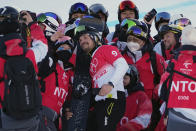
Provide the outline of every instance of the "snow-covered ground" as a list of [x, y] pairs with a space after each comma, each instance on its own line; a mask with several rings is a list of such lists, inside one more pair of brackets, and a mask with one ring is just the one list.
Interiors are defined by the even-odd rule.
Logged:
[[[91, 4], [98, 3], [102, 3], [106, 8], [109, 12], [108, 25], [111, 31], [115, 30], [114, 29], [114, 25], [118, 23], [117, 16], [117, 11], [119, 3], [123, 0], [0, 0], [0, 4], [1, 3], [0, 7], [3, 6], [7, 5], [17, 7], [20, 9], [25, 9], [33, 11], [37, 13], [51, 11], [56, 13], [62, 17], [64, 23], [68, 19], [68, 15], [71, 5], [77, 2], [82, 2], [88, 5], [89, 7]], [[190, 19], [191, 19], [193, 25], [196, 25], [196, 0], [145, 0], [132, 0], [137, 6], [139, 8], [140, 14], [140, 19], [142, 19], [145, 14], [153, 8], [155, 8], [158, 12], [162, 11], [166, 11], [170, 13], [172, 14], [170, 15], [177, 14], [183, 14], [189, 18]], [[153, 25], [152, 32], [153, 36], [156, 32]]]

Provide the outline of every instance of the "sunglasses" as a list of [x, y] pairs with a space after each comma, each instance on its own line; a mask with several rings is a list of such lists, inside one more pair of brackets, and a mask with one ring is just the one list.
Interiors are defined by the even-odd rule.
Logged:
[[126, 9], [129, 8], [127, 9], [131, 9], [135, 8], [135, 4], [131, 1], [126, 0], [126, 1], [121, 2], [119, 6], [119, 8], [121, 11]]
[[88, 8], [87, 10], [86, 4], [85, 6], [83, 3], [77, 3], [73, 6], [72, 11], [73, 12], [79, 12], [79, 11], [83, 12], [87, 12]]
[[136, 26], [136, 23], [133, 21], [129, 19], [124, 19], [121, 23], [120, 25], [122, 28], [127, 30], [128, 29], [133, 26]]
[[127, 34], [133, 34], [133, 35], [142, 37], [146, 38], [147, 37], [147, 33], [143, 32], [141, 28], [137, 26], [133, 26], [129, 28], [127, 32]]
[[189, 19], [185, 18], [180, 18], [182, 19], [179, 19], [175, 21], [174, 22], [175, 25], [183, 26], [184, 27], [188, 25], [191, 25], [191, 21]]

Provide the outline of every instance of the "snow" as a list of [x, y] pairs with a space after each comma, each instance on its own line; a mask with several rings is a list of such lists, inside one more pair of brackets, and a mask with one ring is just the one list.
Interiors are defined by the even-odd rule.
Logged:
[[[77, 2], [82, 2], [89, 6], [95, 3], [100, 3], [104, 5], [109, 12], [108, 24], [110, 29], [110, 31], [114, 31], [114, 27], [116, 23], [118, 23], [117, 11], [119, 3], [123, 0], [71, 0], [54, 0], [56, 1], [48, 0], [0, 0], [1, 6], [6, 6], [6, 5], [10, 6], [17, 7], [20, 9], [26, 9], [38, 13], [51, 11], [56, 13], [62, 17], [63, 21], [64, 22], [68, 20], [69, 8], [70, 10], [71, 5]], [[189, 18], [190, 19], [191, 19], [193, 25], [195, 25], [196, 21], [195, 12], [196, 14], [196, 0], [178, 0], [174, 1], [168, 0], [132, 0], [137, 6], [140, 12], [140, 19], [142, 20], [143, 16], [149, 11], [153, 8], [155, 8], [158, 12], [162, 11], [166, 11], [170, 13], [172, 14], [170, 15], [179, 14], [183, 14]], [[156, 34], [156, 31], [153, 24], [151, 34], [154, 35]]]

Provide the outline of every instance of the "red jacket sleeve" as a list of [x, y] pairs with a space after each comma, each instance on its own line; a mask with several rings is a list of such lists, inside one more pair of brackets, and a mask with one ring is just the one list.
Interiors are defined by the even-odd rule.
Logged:
[[165, 71], [167, 64], [164, 59], [163, 57], [156, 53], [157, 69], [157, 70], [160, 76], [161, 75], [165, 72]]
[[131, 127], [134, 127], [134, 129], [139, 130], [137, 131], [147, 128], [150, 122], [152, 111], [152, 105], [151, 101], [148, 97], [144, 92], [141, 92], [137, 95], [139, 96], [138, 99], [138, 112], [136, 117], [129, 121], [129, 124], [133, 126]]
[[31, 33], [31, 37], [34, 41], [34, 39], [42, 41], [44, 44], [47, 44], [47, 39], [46, 39], [42, 30], [38, 25], [39, 24], [35, 23], [30, 26]]

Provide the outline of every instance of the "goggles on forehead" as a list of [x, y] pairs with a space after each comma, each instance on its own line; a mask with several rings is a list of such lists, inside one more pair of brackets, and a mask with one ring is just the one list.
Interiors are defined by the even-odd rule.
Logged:
[[88, 10], [86, 6], [82, 3], [77, 3], [73, 6], [72, 11], [75, 12], [79, 12], [77, 11], [86, 12]]
[[79, 36], [81, 34], [88, 33], [92, 32], [91, 33], [93, 32], [95, 33], [98, 31], [93, 27], [83, 25], [79, 25], [81, 26], [76, 27], [74, 31], [74, 36]]
[[45, 20], [47, 19], [47, 16], [49, 16], [53, 18], [57, 21], [59, 22], [60, 21], [57, 15], [51, 12], [46, 12], [48, 13], [41, 13], [41, 14], [37, 16], [37, 21], [42, 23], [46, 21]]
[[135, 26], [136, 26], [136, 23], [133, 21], [129, 19], [125, 19], [121, 22], [120, 26], [123, 28], [129, 29], [130, 27]]
[[74, 31], [74, 35], [76, 35], [81, 32], [86, 30], [86, 27], [83, 25], [76, 27]]
[[44, 13], [39, 15], [38, 14], [37, 19], [38, 23], [43, 23], [47, 25], [54, 30], [57, 31], [58, 27], [52, 23], [47, 19], [47, 16], [49, 16], [53, 17], [56, 21], [58, 18], [55, 14], [51, 13]]
[[41, 13], [41, 14], [37, 16], [37, 21], [41, 23], [45, 22], [45, 21], [47, 18], [45, 14], [43, 13]]
[[104, 7], [100, 6], [98, 7], [100, 8], [93, 8], [93, 13], [97, 13], [96, 14], [100, 12], [104, 14], [107, 14], [108, 12]]
[[191, 25], [191, 21], [189, 19], [185, 18], [180, 18], [182, 19], [179, 19], [175, 21], [174, 22], [175, 25], [183, 26], [184, 27], [188, 25]]
[[129, 8], [127, 9], [131, 9], [135, 8], [135, 4], [132, 2], [127, 0], [122, 2], [121, 2], [119, 6], [119, 8], [121, 11], [126, 9]]
[[168, 32], [170, 31], [171, 32], [176, 33], [174, 34], [181, 32], [183, 29], [183, 27], [178, 25], [164, 25], [160, 27], [159, 32], [162, 36], [163, 35]]
[[154, 21], [167, 20], [168, 20], [169, 23], [170, 18], [170, 14], [165, 12], [163, 12], [161, 13], [156, 15], [155, 19], [157, 19]]
[[141, 28], [137, 26], [133, 26], [129, 29], [128, 30], [127, 34], [133, 34], [133, 35], [145, 38], [147, 37], [147, 33], [143, 32]]

